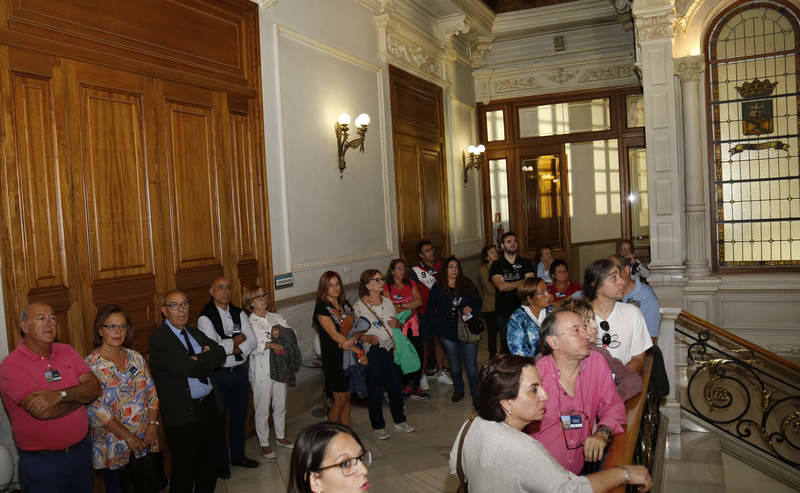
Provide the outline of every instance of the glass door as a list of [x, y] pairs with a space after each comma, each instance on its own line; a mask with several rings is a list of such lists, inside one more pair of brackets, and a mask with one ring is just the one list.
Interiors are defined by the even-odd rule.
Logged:
[[566, 250], [568, 242], [565, 237], [566, 228], [564, 211], [562, 173], [563, 164], [560, 146], [552, 149], [540, 149], [530, 152], [520, 152], [519, 165], [522, 230], [522, 247], [531, 254], [533, 250], [539, 251], [543, 247], [551, 247], [554, 252]]

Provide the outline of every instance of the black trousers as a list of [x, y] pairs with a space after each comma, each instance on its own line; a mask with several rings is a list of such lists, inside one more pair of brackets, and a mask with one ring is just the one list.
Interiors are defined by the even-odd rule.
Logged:
[[382, 410], [383, 396], [384, 389], [388, 392], [391, 413], [394, 422], [399, 424], [406, 421], [403, 408], [402, 389], [402, 372], [399, 366], [394, 363], [393, 354], [377, 345], [372, 345], [367, 355], [369, 361], [366, 371], [368, 394], [368, 406], [370, 422], [373, 429], [379, 429], [386, 428]]
[[221, 416], [217, 408], [215, 399], [212, 395], [195, 405], [196, 421], [190, 424], [165, 429], [171, 456], [171, 464], [170, 493], [214, 493], [217, 478], [217, 461], [219, 446], [223, 433], [223, 426]]
[[481, 315], [484, 321], [488, 338], [488, 350], [490, 358], [494, 357], [498, 351], [497, 345], [498, 333], [498, 327], [495, 312], [482, 312]]
[[[215, 372], [212, 377], [217, 384], [216, 388], [220, 392], [228, 421], [228, 440], [223, 436], [220, 446], [219, 453], [218, 468], [222, 470], [228, 469], [231, 461], [236, 462], [241, 461], [245, 456], [244, 450], [245, 446], [245, 430], [248, 408], [250, 386], [248, 378], [248, 367], [246, 363], [231, 369], [222, 369]], [[225, 420], [223, 417], [223, 431]]]

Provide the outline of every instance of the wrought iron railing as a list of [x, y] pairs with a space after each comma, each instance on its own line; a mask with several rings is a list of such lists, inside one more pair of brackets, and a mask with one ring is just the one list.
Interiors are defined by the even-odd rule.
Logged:
[[682, 408], [720, 430], [759, 449], [786, 464], [800, 470], [800, 367], [770, 352], [691, 314], [684, 311], [679, 317], [675, 328], [676, 340], [686, 346], [686, 373], [678, 399]]
[[[644, 465], [652, 474], [656, 452], [660, 420], [660, 410], [661, 398], [657, 395], [651, 381], [653, 357], [648, 351], [642, 373], [643, 385], [643, 392], [626, 400], [627, 422], [624, 433], [616, 435], [609, 449], [604, 462], [603, 469], [609, 469], [621, 465], [633, 464]], [[639, 489], [634, 486], [616, 488], [613, 493], [635, 492]]]

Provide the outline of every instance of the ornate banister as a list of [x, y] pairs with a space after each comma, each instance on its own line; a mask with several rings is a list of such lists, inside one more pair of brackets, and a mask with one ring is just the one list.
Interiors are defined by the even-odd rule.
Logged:
[[685, 378], [681, 378], [681, 388], [678, 393], [681, 407], [710, 425], [800, 471], [800, 367], [793, 363], [696, 316], [684, 311], [679, 317], [675, 328], [676, 340], [686, 348], [686, 361]]

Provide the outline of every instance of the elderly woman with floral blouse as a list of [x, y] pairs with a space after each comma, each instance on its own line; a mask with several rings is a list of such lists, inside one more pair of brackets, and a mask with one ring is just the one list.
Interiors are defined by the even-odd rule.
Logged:
[[130, 462], [131, 454], [140, 457], [159, 450], [157, 435], [159, 402], [149, 369], [142, 355], [122, 346], [133, 337], [129, 315], [119, 305], [109, 305], [101, 308], [97, 314], [94, 324], [95, 344], [98, 348], [86, 357], [86, 363], [101, 383], [104, 393], [87, 407], [93, 448], [92, 452], [94, 469], [102, 469], [108, 493], [115, 493], [125, 491], [119, 471]]

